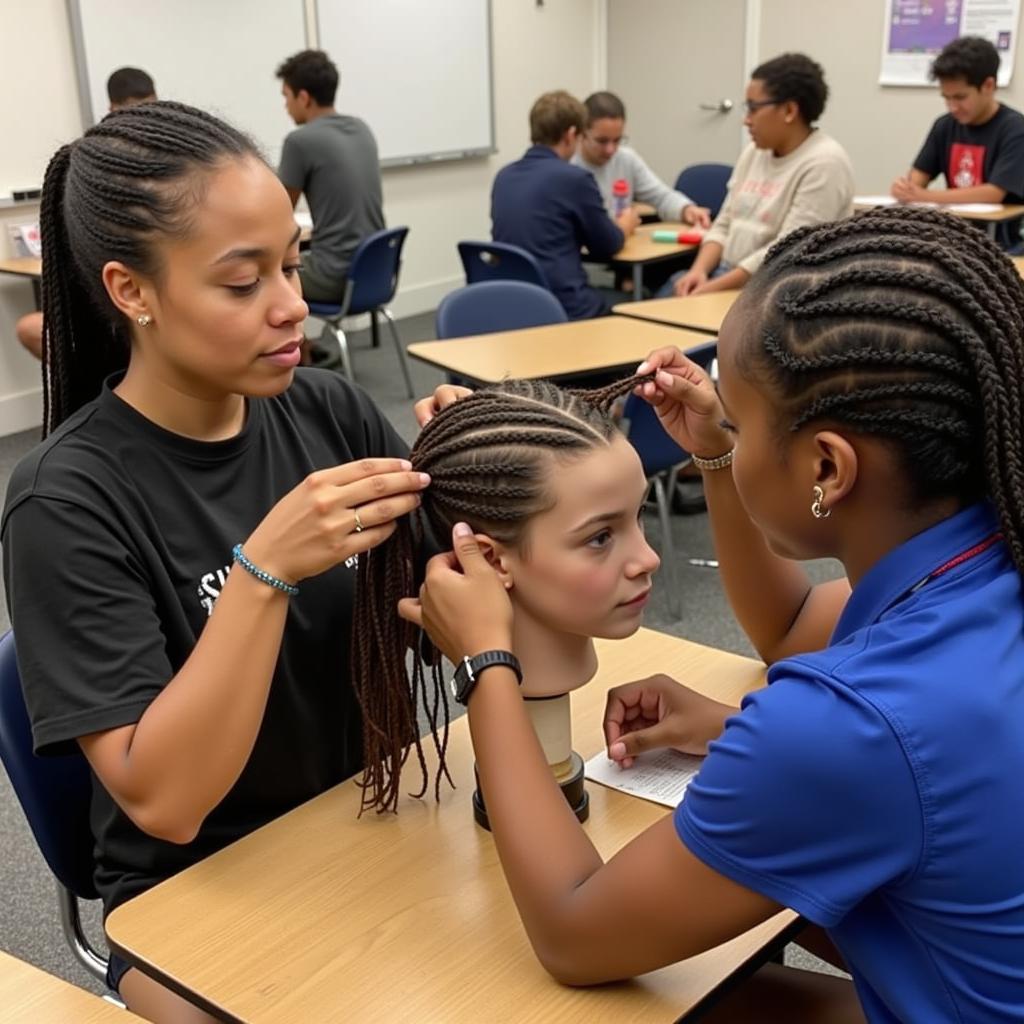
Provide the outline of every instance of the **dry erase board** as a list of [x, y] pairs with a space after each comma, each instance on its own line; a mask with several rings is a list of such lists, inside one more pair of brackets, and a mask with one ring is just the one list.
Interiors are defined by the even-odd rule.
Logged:
[[341, 79], [336, 108], [366, 120], [377, 138], [381, 162], [390, 165], [477, 156], [494, 152], [490, 0], [317, 0], [318, 43], [338, 65]]
[[285, 112], [275, 69], [284, 59], [308, 46], [304, 0], [68, 0], [84, 124], [95, 124], [108, 110], [106, 82], [110, 72], [123, 65], [144, 68], [154, 79], [159, 97], [188, 103], [220, 115], [255, 138], [273, 164], [277, 163], [283, 138], [294, 126]]

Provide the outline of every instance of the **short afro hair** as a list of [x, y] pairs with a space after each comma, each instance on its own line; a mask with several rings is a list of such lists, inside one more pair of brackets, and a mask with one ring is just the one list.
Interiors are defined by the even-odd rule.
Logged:
[[761, 64], [751, 73], [751, 78], [762, 81], [765, 89], [772, 99], [781, 102], [792, 100], [797, 103], [802, 118], [809, 126], [817, 121], [824, 110], [828, 92], [822, 67], [806, 55], [798, 53], [785, 53]]

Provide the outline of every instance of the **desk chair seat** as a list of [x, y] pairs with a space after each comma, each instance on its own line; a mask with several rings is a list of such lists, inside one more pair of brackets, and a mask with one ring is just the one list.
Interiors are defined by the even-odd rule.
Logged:
[[[671, 530], [670, 497], [675, 491], [678, 474], [691, 460], [691, 456], [672, 439], [662, 426], [653, 407], [640, 397], [631, 394], [626, 401], [623, 415], [628, 425], [626, 436], [640, 457], [644, 473], [653, 490], [662, 536], [662, 568], [669, 588], [668, 605], [671, 614], [678, 618], [681, 614], [681, 596], [679, 590], [674, 547]], [[691, 360], [708, 369], [715, 357], [717, 342], [710, 342], [685, 352]]]
[[539, 263], [531, 253], [517, 246], [505, 243], [489, 242], [461, 241], [457, 247], [464, 268], [467, 284], [474, 284], [486, 281], [511, 280], [535, 284], [549, 291], [549, 285]]
[[492, 280], [468, 285], [446, 295], [439, 306], [436, 315], [436, 333], [439, 340], [568, 322], [568, 318], [562, 306], [552, 293], [539, 285], [516, 280]]
[[17, 663], [13, 633], [9, 631], [0, 638], [0, 756], [40, 851], [56, 880], [63, 934], [76, 959], [93, 977], [106, 984], [107, 959], [92, 946], [82, 927], [78, 899], [99, 899], [93, 882], [94, 844], [89, 818], [92, 789], [90, 768], [83, 754], [77, 752], [64, 756], [37, 757], [34, 753], [30, 722], [23, 695]]
[[712, 219], [717, 216], [726, 198], [728, 182], [733, 170], [732, 166], [718, 163], [703, 163], [689, 166], [680, 173], [675, 184], [675, 189], [687, 195], [699, 205], [709, 208]]
[[325, 322], [325, 330], [332, 334], [339, 348], [343, 369], [350, 380], [355, 380], [346, 337], [341, 325], [343, 318], [364, 313], [381, 313], [387, 321], [407, 388], [408, 397], [415, 397], [405, 350], [397, 331], [393, 316], [387, 306], [396, 292], [401, 264], [401, 253], [409, 229], [404, 226], [376, 232], [364, 238], [352, 256], [341, 304], [308, 302], [310, 313]]

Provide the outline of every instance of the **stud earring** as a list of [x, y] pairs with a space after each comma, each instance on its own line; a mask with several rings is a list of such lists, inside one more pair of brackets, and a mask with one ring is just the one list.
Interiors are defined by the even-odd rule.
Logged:
[[813, 488], [813, 495], [814, 499], [811, 505], [811, 513], [815, 519], [823, 519], [828, 518], [831, 514], [831, 509], [822, 509], [822, 503], [824, 496], [824, 492], [820, 486], [815, 485]]
[[142, 314], [137, 317], [136, 321], [138, 325], [142, 327], [146, 327], [150, 325], [153, 319], [147, 314]]

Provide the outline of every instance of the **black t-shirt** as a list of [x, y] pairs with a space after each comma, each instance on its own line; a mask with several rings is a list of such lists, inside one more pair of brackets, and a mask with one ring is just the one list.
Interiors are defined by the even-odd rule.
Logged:
[[[66, 751], [80, 735], [134, 723], [190, 656], [230, 568], [232, 547], [247, 537], [275, 503], [313, 471], [369, 456], [406, 457], [408, 448], [364, 393], [329, 371], [299, 369], [291, 387], [278, 397], [248, 400], [245, 426], [234, 439], [204, 443], [172, 434], [150, 422], [105, 387], [100, 397], [77, 413], [20, 462], [11, 477], [3, 517], [4, 579], [36, 750], [41, 754]], [[287, 623], [264, 718], [252, 753], [235, 786], [208, 816], [195, 840], [181, 846], [141, 832], [94, 778], [91, 818], [96, 842], [96, 880], [106, 911], [357, 772], [362, 760], [361, 714], [350, 682], [349, 645], [355, 570], [353, 560], [301, 583], [299, 595], [290, 599]]]
[[961, 125], [950, 115], [943, 115], [935, 121], [913, 166], [933, 178], [943, 173], [948, 188], [963, 188], [992, 183], [1006, 191], [1005, 202], [1009, 204], [1024, 203], [1024, 115], [1001, 103], [996, 114], [983, 125]]

